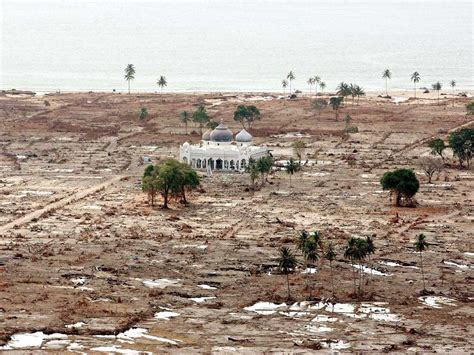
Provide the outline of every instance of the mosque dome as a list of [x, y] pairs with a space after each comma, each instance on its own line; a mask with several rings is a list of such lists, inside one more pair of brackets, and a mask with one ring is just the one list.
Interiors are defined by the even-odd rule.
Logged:
[[243, 129], [236, 135], [235, 140], [238, 142], [251, 142], [252, 140], [252, 136], [244, 129]]
[[231, 131], [222, 123], [221, 122], [210, 134], [210, 140], [214, 142], [231, 142], [233, 137], [232, 131]]
[[211, 140], [210, 139], [211, 131], [212, 133], [211, 129], [208, 129], [207, 131], [203, 133], [202, 138], [202, 140], [207, 141]]

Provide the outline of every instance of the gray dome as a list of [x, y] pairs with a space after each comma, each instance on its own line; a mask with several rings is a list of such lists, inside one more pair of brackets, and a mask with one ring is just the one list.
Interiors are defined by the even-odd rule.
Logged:
[[251, 142], [252, 140], [252, 136], [244, 129], [243, 129], [236, 135], [235, 140], [238, 142]]
[[233, 135], [231, 131], [222, 123], [221, 122], [210, 134], [210, 140], [214, 142], [231, 142], [233, 137]]
[[211, 131], [212, 133], [211, 129], [208, 129], [207, 131], [203, 133], [202, 138], [202, 140], [207, 141], [211, 140], [210, 139]]

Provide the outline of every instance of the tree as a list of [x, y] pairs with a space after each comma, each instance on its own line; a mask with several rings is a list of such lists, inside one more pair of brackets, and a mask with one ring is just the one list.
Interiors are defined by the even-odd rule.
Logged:
[[207, 113], [205, 106], [202, 104], [200, 104], [192, 116], [192, 120], [199, 125], [200, 134], [202, 135], [202, 129], [206, 123], [207, 124], [210, 120], [210, 118]]
[[295, 78], [293, 71], [290, 71], [287, 75], [286, 79], [288, 79], [289, 83], [289, 87], [290, 95], [291, 97], [292, 89], [291, 91], [291, 86], [292, 82]]
[[313, 78], [313, 82], [315, 85], [315, 93], [317, 96], [317, 89], [318, 85], [321, 81], [321, 78], [317, 75], [316, 74]]
[[375, 248], [373, 237], [375, 237], [375, 233], [373, 236], [367, 236], [365, 241], [366, 243], [366, 249], [367, 255], [369, 259], [369, 263], [371, 266], [371, 279], [373, 275], [372, 263], [371, 260], [371, 255], [375, 254], [376, 246]]
[[354, 250], [356, 246], [356, 238], [352, 237], [348, 240], [346, 247], [344, 251], [344, 258], [349, 259], [351, 263], [352, 268], [353, 280], [354, 294], [356, 291], [356, 271], [354, 267]]
[[456, 81], [454, 79], [450, 81], [450, 85], [452, 88], [452, 95], [453, 99], [452, 101], [452, 105], [454, 108], [455, 98], [455, 94], [454, 89], [456, 85]]
[[179, 116], [182, 123], [184, 123], [185, 127], [185, 133], [187, 136], [188, 132], [188, 124], [191, 120], [191, 116], [188, 111], [182, 111]]
[[326, 83], [322, 81], [319, 83], [320, 89], [321, 87], [321, 92], [324, 92], [324, 90], [326, 87]]
[[309, 86], [309, 93], [311, 96], [311, 90], [312, 86], [314, 83], [314, 78], [312, 77], [310, 77], [307, 82], [307, 83]]
[[431, 149], [431, 154], [434, 155], [439, 155], [443, 161], [444, 163], [444, 159], [443, 152], [446, 148], [446, 146], [443, 140], [439, 138], [437, 138], [432, 140], [431, 140], [428, 145]]
[[284, 96], [286, 96], [286, 87], [288, 86], [288, 82], [285, 78], [281, 83], [284, 91]]
[[439, 81], [434, 84], [432, 84], [432, 89], [436, 91], [437, 91], [437, 98], [438, 104], [439, 106], [440, 93], [441, 87], [442, 89], [442, 85]]
[[302, 157], [306, 148], [306, 144], [304, 141], [300, 140], [295, 140], [292, 145], [293, 151], [296, 156], [298, 159], [299, 166], [301, 166]]
[[262, 157], [257, 160], [256, 165], [259, 174], [260, 174], [262, 181], [261, 185], [264, 186], [265, 184], [266, 179], [268, 175], [271, 171], [273, 166], [273, 158], [269, 155]]
[[454, 155], [458, 157], [459, 163], [459, 167], [463, 168], [464, 161], [466, 162], [468, 170], [470, 167], [470, 162], [474, 153], [474, 128], [464, 128], [451, 133], [450, 132], [449, 139], [449, 145], [452, 150]]
[[472, 102], [471, 102], [467, 104], [466, 105], [467, 114], [470, 115], [474, 115], [474, 101]]
[[295, 162], [293, 158], [290, 158], [285, 167], [286, 172], [289, 174], [290, 178], [290, 188], [291, 186], [291, 178], [294, 173], [298, 171], [298, 169], [299, 165]]
[[317, 98], [313, 100], [312, 104], [312, 108], [319, 116], [320, 114], [320, 112], [324, 110], [328, 105], [328, 103], [325, 99], [321, 98]]
[[181, 199], [180, 202], [187, 203], [186, 196], [186, 191], [196, 188], [200, 183], [197, 173], [186, 164], [185, 163], [181, 163], [173, 159], [168, 159], [157, 164], [151, 168], [148, 165], [145, 171], [142, 180], [142, 190], [148, 193], [151, 200], [151, 205], [154, 206], [154, 198], [159, 191], [164, 201], [163, 208], [168, 208], [168, 203], [171, 198]]
[[337, 92], [335, 93], [340, 97], [342, 97], [341, 103], [343, 103], [345, 97], [349, 96], [353, 93], [352, 92], [350, 85], [344, 82], [341, 82], [336, 88]]
[[219, 124], [218, 122], [211, 120], [206, 124], [206, 127], [212, 130], [214, 130]]
[[162, 94], [163, 88], [163, 87], [167, 86], [167, 81], [165, 77], [163, 76], [159, 76], [161, 77], [157, 80], [157, 84], [160, 88]]
[[[353, 237], [349, 239], [345, 252], [344, 256], [350, 259], [353, 267], [354, 261], [358, 261], [359, 265], [358, 270], [359, 268], [359, 284], [358, 289], [360, 293], [362, 291], [363, 277], [363, 270], [362, 261], [366, 258], [368, 254], [367, 241], [363, 239]], [[355, 273], [354, 275], [354, 288], [355, 286]]]
[[391, 194], [395, 196], [395, 206], [401, 206], [402, 204], [408, 206], [414, 206], [413, 198], [418, 191], [419, 187], [419, 183], [413, 170], [407, 169], [397, 169], [393, 171], [389, 171], [384, 173], [380, 180], [383, 190], [390, 190]]
[[420, 264], [422, 276], [423, 284], [423, 291], [426, 291], [425, 280], [424, 274], [423, 263], [422, 252], [428, 248], [428, 244], [426, 241], [426, 236], [422, 234], [418, 234], [416, 238], [414, 245], [416, 251], [419, 252], [420, 258]]
[[128, 64], [125, 69], [125, 73], [124, 77], [127, 82], [128, 82], [128, 93], [130, 96], [130, 82], [135, 79], [135, 68], [133, 64]]
[[389, 68], [385, 69], [382, 75], [382, 78], [385, 79], [386, 89], [386, 96], [388, 96], [388, 79], [391, 79], [392, 74], [390, 70], [388, 69]]
[[249, 174], [251, 182], [251, 185], [252, 189], [255, 189], [255, 182], [259, 176], [260, 174], [259, 168], [258, 168], [256, 159], [250, 158], [245, 170]]
[[334, 247], [332, 243], [330, 243], [327, 248], [324, 254], [325, 259], [326, 259], [329, 261], [330, 271], [331, 285], [332, 291], [333, 298], [335, 293], [334, 286], [333, 269], [332, 264], [336, 257], [336, 253], [334, 249]]
[[138, 115], [140, 120], [144, 120], [148, 115], [148, 113], [147, 108], [144, 107], [139, 110]]
[[357, 105], [359, 105], [359, 100], [361, 96], [365, 96], [366, 94], [363, 88], [358, 85], [355, 85], [353, 89], [353, 93], [356, 97], [357, 95]]
[[345, 118], [344, 119], [346, 126], [346, 127], [349, 126], [349, 125], [352, 120], [352, 118], [350, 114], [346, 114]]
[[432, 182], [432, 178], [435, 173], [439, 173], [442, 169], [444, 165], [442, 161], [438, 158], [437, 158], [430, 156], [419, 157], [419, 164], [422, 169], [427, 177], [428, 179], [428, 183], [431, 184]]
[[[307, 231], [302, 231], [299, 238], [298, 243], [298, 249], [302, 252], [305, 264], [305, 270], [307, 274], [307, 281], [310, 273], [308, 270], [309, 266], [315, 262], [319, 259], [319, 254], [317, 250], [319, 245], [319, 233], [308, 235]], [[309, 297], [311, 297], [311, 286], [309, 289]]]
[[296, 258], [289, 248], [285, 247], [281, 247], [280, 250], [278, 261], [278, 267], [281, 272], [286, 275], [287, 285], [287, 298], [289, 301], [290, 297], [289, 274], [294, 271], [297, 265], [297, 261]]
[[416, 85], [419, 81], [420, 83], [421, 78], [419, 73], [415, 71], [411, 76], [411, 80], [414, 84], [414, 88], [415, 100], [416, 98]]
[[330, 102], [329, 102], [332, 108], [335, 112], [335, 116], [336, 122], [338, 119], [339, 111], [343, 98], [339, 96], [335, 96], [330, 98]]
[[234, 113], [234, 120], [241, 123], [243, 128], [245, 128], [245, 123], [247, 123], [247, 128], [250, 129], [254, 121], [259, 120], [260, 120], [261, 115], [259, 110], [256, 106], [252, 105], [247, 106], [245, 105], [239, 105]]

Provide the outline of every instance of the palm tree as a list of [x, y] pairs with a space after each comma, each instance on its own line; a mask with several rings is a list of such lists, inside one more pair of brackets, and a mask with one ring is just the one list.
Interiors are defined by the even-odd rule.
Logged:
[[324, 92], [324, 90], [326, 87], [326, 86], [325, 82], [321, 81], [319, 84], [320, 88], [321, 88], [321, 92]]
[[339, 109], [342, 102], [343, 98], [338, 96], [335, 96], [330, 98], [330, 102], [329, 103], [332, 107], [335, 112], [335, 119], [337, 122], [339, 115]]
[[359, 292], [363, 291], [362, 290], [363, 282], [363, 270], [362, 261], [366, 258], [368, 253], [367, 250], [367, 244], [366, 240], [360, 238], [356, 238], [356, 242], [355, 247], [353, 250], [353, 256], [354, 260], [357, 260], [359, 264]]
[[292, 82], [295, 78], [294, 73], [291, 71], [290, 71], [287, 76], [287, 78], [289, 81], [289, 87], [290, 95], [291, 97], [291, 91], [292, 93], [291, 86]]
[[187, 136], [188, 132], [188, 124], [191, 120], [191, 116], [188, 111], [182, 111], [180, 114], [180, 121], [185, 124], [185, 133]]
[[428, 244], [425, 239], [426, 239], [425, 235], [423, 234], [419, 234], [416, 238], [416, 239], [414, 243], [415, 250], [420, 253], [420, 265], [422, 274], [423, 286], [423, 291], [426, 291], [425, 282], [424, 272], [423, 265], [422, 252], [428, 248]]
[[167, 86], [167, 81], [165, 77], [164, 76], [160, 76], [160, 77], [157, 81], [157, 85], [160, 87], [161, 91], [162, 94], [163, 87]]
[[361, 96], [365, 96], [366, 94], [363, 88], [358, 85], [355, 85], [354, 89], [354, 93], [356, 97], [357, 95], [357, 105], [359, 105], [359, 100]]
[[455, 96], [454, 89], [456, 85], [456, 81], [454, 79], [450, 81], [450, 85], [452, 88], [452, 96], [453, 98], [452, 103], [453, 108], [454, 106]]
[[[307, 279], [307, 287], [308, 285], [308, 281], [310, 272], [308, 270], [310, 264], [315, 263], [319, 259], [319, 255], [317, 249], [320, 244], [320, 236], [318, 232], [316, 232], [310, 235], [305, 231], [301, 231], [298, 241], [298, 249], [302, 252], [305, 263], [305, 270], [307, 274], [306, 281]], [[309, 287], [309, 296], [311, 299], [311, 287]]]
[[293, 158], [290, 158], [285, 167], [287, 173], [289, 174], [290, 178], [290, 188], [291, 186], [291, 178], [294, 173], [298, 171], [299, 165]]
[[286, 94], [286, 87], [288, 86], [288, 82], [285, 78], [281, 83], [284, 91], [284, 97]]
[[335, 93], [343, 98], [343, 101], [345, 97], [351, 95], [352, 91], [351, 90], [350, 85], [344, 82], [341, 82], [336, 88], [337, 92]]
[[128, 64], [125, 69], [125, 73], [124, 77], [128, 83], [128, 93], [130, 96], [130, 82], [135, 79], [135, 68], [133, 64]]
[[344, 253], [344, 258], [348, 259], [350, 260], [353, 272], [353, 278], [354, 294], [356, 291], [356, 281], [355, 277], [354, 258], [354, 251], [356, 247], [356, 238], [352, 237], [348, 240]]
[[388, 68], [384, 70], [382, 77], [383, 78], [385, 79], [386, 89], [386, 96], [388, 96], [388, 82], [387, 84], [388, 79], [392, 79], [391, 78], [392, 73], [391, 72]]
[[139, 110], [139, 118], [140, 120], [144, 120], [148, 115], [148, 113], [147, 108], [144, 107]]
[[318, 84], [322, 81], [321, 80], [320, 76], [316, 75], [313, 77], [313, 81], [315, 84], [315, 93], [317, 96], [317, 88]]
[[314, 79], [311, 77], [310, 77], [307, 82], [307, 83], [309, 86], [309, 93], [311, 96], [311, 90], [312, 86], [314, 83]]
[[414, 84], [414, 88], [415, 100], [416, 98], [416, 85], [419, 81], [420, 83], [421, 78], [419, 73], [415, 71], [411, 76], [411, 80]]
[[325, 260], [326, 258], [329, 262], [330, 268], [330, 274], [331, 282], [332, 292], [333, 298], [335, 293], [334, 291], [334, 287], [333, 272], [332, 263], [335, 259], [336, 257], [336, 253], [335, 251], [332, 243], [330, 243], [327, 248], [326, 252], [324, 254]]
[[286, 275], [287, 283], [287, 298], [289, 301], [290, 297], [289, 274], [289, 273], [293, 271], [297, 265], [297, 261], [296, 258], [289, 248], [285, 247], [281, 247], [283, 248], [280, 248], [280, 254], [278, 260], [278, 269]]
[[432, 84], [432, 89], [437, 91], [438, 93], [437, 98], [438, 104], [439, 106], [440, 93], [441, 87], [442, 89], [442, 85], [439, 81], [434, 84]]
[[373, 275], [372, 270], [371, 255], [375, 253], [376, 248], [373, 241], [373, 237], [376, 235], [371, 236], [367, 236], [366, 239], [366, 243], [367, 255], [369, 259], [369, 263], [371, 266], [371, 279]]
[[354, 104], [354, 99], [356, 95], [355, 92], [356, 85], [351, 83], [349, 86], [350, 94], [350, 95], [352, 98], [352, 107]]

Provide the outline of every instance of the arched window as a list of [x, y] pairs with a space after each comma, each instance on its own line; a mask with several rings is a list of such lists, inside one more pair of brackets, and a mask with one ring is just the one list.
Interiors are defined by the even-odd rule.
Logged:
[[206, 168], [207, 163], [206, 165], [206, 159], [203, 159], [202, 162], [202, 168]]
[[192, 159], [191, 161], [191, 165], [194, 169], [196, 166], [196, 159]]
[[246, 161], [247, 160], [243, 159], [241, 161], [240, 167], [242, 170], [246, 168]]
[[224, 169], [229, 169], [229, 162], [230, 161], [226, 160], [224, 162]]
[[197, 159], [197, 168], [201, 168], [201, 159]]
[[215, 169], [217, 170], [221, 170], [223, 167], [223, 163], [222, 158], [221, 160], [220, 158], [216, 160]]
[[188, 161], [187, 157], [183, 157], [182, 160], [183, 162], [187, 164], [188, 162]]
[[231, 160], [230, 163], [230, 169], [234, 170], [235, 168], [235, 164], [234, 160]]

